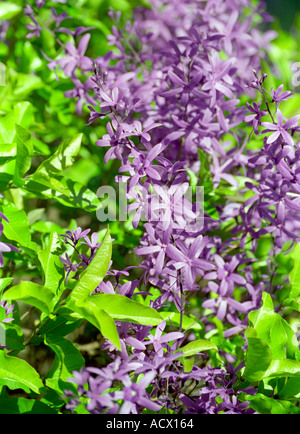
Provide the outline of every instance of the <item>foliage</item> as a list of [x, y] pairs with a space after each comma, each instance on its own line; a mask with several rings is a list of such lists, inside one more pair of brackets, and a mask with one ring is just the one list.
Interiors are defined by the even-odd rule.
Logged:
[[[296, 39], [273, 24], [258, 2], [225, 0], [200, 2], [193, 0], [139, 0], [26, 1], [0, 1], [0, 61], [6, 66], [5, 85], [0, 87], [0, 338], [0, 412], [8, 414], [109, 413], [225, 414], [299, 414], [300, 387], [299, 316], [300, 295], [299, 224], [300, 199], [299, 94], [293, 74], [298, 48]], [[105, 185], [118, 190], [125, 184], [129, 212], [126, 221], [98, 221], [113, 204], [97, 190]], [[112, 214], [122, 215], [122, 203], [115, 203]]]

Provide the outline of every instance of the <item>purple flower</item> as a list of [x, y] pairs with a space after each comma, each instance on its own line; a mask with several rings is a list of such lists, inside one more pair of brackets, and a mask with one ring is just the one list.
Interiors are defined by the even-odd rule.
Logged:
[[8, 323], [13, 321], [14, 319], [15, 318], [11, 318], [10, 315], [13, 311], [14, 307], [15, 306], [8, 303], [9, 302], [0, 301], [0, 305], [5, 311], [5, 318], [1, 321], [4, 323]]
[[[109, 147], [103, 161], [120, 160], [120, 174], [115, 179], [128, 185], [127, 197], [135, 229], [145, 215], [144, 233], [135, 251], [141, 262], [122, 270], [111, 269], [95, 292], [109, 294], [119, 294], [132, 299], [137, 295], [145, 297], [143, 302], [155, 309], [187, 314], [190, 291], [201, 289], [201, 300], [190, 299], [192, 311], [200, 317], [204, 327], [203, 334], [215, 334], [215, 318], [223, 322], [225, 340], [237, 333], [241, 336], [248, 325], [247, 314], [260, 304], [262, 291], [276, 292], [279, 285], [286, 277], [276, 275], [276, 257], [287, 241], [292, 245], [299, 240], [300, 183], [299, 146], [293, 139], [299, 117], [285, 121], [278, 105], [293, 95], [281, 86], [269, 94], [271, 101], [266, 100], [267, 91], [262, 87], [268, 74], [254, 72], [252, 68], [259, 70], [275, 32], [258, 32], [248, 13], [264, 16], [259, 7], [253, 7], [248, 0], [204, 1], [151, 0], [152, 8], [139, 7], [134, 13], [134, 23], [121, 28], [120, 14], [110, 14], [116, 22], [108, 41], [115, 48], [105, 56], [89, 60], [85, 55], [90, 36], [85, 34], [77, 47], [67, 43], [65, 59], [50, 61], [49, 68], [60, 65], [72, 79], [75, 88], [65, 94], [76, 99], [77, 112], [87, 101], [91, 113], [89, 125], [96, 118], [107, 117], [106, 133], [95, 143], [101, 147]], [[90, 413], [138, 413], [146, 410], [196, 414], [249, 413], [248, 402], [242, 404], [237, 397], [243, 389], [240, 375], [226, 366], [214, 369], [208, 368], [208, 358], [201, 359], [201, 367], [195, 366], [186, 373], [177, 354], [173, 354], [181, 340], [194, 341], [196, 333], [180, 333], [166, 328], [173, 325], [171, 317], [170, 324], [165, 321], [154, 330], [150, 327], [117, 320], [116, 324], [121, 344], [120, 351], [106, 339], [102, 347], [111, 361], [103, 368], [91, 368], [75, 374], [74, 382], [78, 387], [77, 397], [69, 394], [71, 410], [82, 402]], [[63, 235], [65, 242], [73, 246], [80, 262], [75, 265], [68, 255], [62, 259], [68, 274], [87, 266], [100, 244], [97, 236], [78, 228]], [[261, 237], [267, 235], [270, 242], [274, 261], [268, 260], [263, 270], [253, 265]], [[200, 222], [200, 205], [185, 196], [191, 186], [205, 185], [205, 218]], [[242, 127], [245, 120], [261, 142], [261, 149], [253, 150]], [[73, 36], [77, 46], [76, 37], [88, 29], [79, 27], [74, 31], [62, 27], [54, 30]], [[272, 119], [273, 109], [277, 109], [277, 122], [260, 122], [268, 113]], [[247, 116], [240, 102], [245, 98], [246, 91], [249, 99]], [[221, 358], [235, 362], [233, 355], [220, 350]], [[258, 129], [261, 125], [272, 133], [268, 139]], [[140, 270], [137, 280], [131, 279], [132, 268]], [[262, 102], [250, 103], [258, 94]], [[239, 253], [247, 245], [247, 257]], [[86, 245], [84, 250], [77, 246], [78, 241]], [[86, 80], [87, 70], [95, 74]], [[54, 17], [58, 25], [63, 15]], [[267, 110], [260, 109], [263, 102]]]
[[133, 157], [133, 164], [128, 163], [123, 165], [118, 171], [122, 173], [125, 172], [129, 172], [132, 176], [129, 185], [130, 190], [135, 186], [136, 186], [139, 180], [147, 176], [154, 180], [161, 180], [161, 176], [158, 170], [158, 166], [152, 164], [154, 159], [162, 152], [163, 148], [163, 144], [158, 144], [147, 153], [142, 153], [138, 151], [133, 148], [131, 152], [131, 156]]
[[163, 332], [166, 326], [166, 321], [163, 321], [162, 323], [157, 326], [156, 331], [154, 336], [150, 334], [148, 336], [149, 342], [147, 341], [144, 343], [147, 345], [153, 345], [154, 349], [158, 356], [162, 357], [164, 354], [164, 350], [165, 344], [171, 341], [176, 341], [186, 337], [185, 336], [184, 334], [179, 332], [173, 332], [167, 333], [163, 335]]
[[212, 262], [205, 259], [200, 259], [199, 257], [207, 245], [209, 241], [207, 237], [200, 235], [193, 242], [189, 248], [182, 243], [180, 243], [180, 250], [176, 247], [170, 244], [167, 249], [167, 255], [171, 258], [173, 267], [177, 270], [181, 270], [184, 280], [185, 285], [188, 290], [191, 290], [196, 279], [197, 274], [203, 276], [203, 271], [212, 270], [216, 268]]
[[245, 286], [246, 282], [245, 278], [234, 272], [236, 268], [240, 265], [240, 261], [235, 257], [232, 258], [230, 262], [225, 263], [222, 257], [218, 255], [214, 255], [214, 260], [217, 266], [217, 271], [211, 272], [205, 275], [204, 278], [209, 281], [214, 280], [218, 280], [221, 282], [219, 287], [215, 282], [209, 282], [208, 285], [212, 290], [217, 291], [222, 295], [230, 294], [231, 295], [234, 289], [235, 284]]
[[280, 102], [286, 101], [291, 97], [295, 95], [295, 94], [289, 91], [285, 91], [283, 92], [284, 85], [282, 83], [275, 92], [272, 87], [271, 91], [272, 101], [273, 102], [274, 102], [277, 104], [282, 103]]
[[66, 258], [59, 256], [59, 257], [61, 261], [64, 265], [67, 272], [66, 277], [66, 283], [67, 283], [69, 276], [71, 272], [77, 272], [78, 268], [79, 268], [80, 264], [73, 264], [73, 263], [68, 255], [69, 254], [66, 254]]
[[170, 225], [176, 224], [181, 228], [185, 228], [189, 222], [193, 221], [197, 218], [197, 214], [193, 210], [192, 203], [184, 197], [189, 188], [188, 182], [183, 184], [174, 184], [168, 190], [159, 185], [155, 185], [154, 189], [157, 195], [153, 197], [151, 204], [151, 210], [154, 214], [153, 220], [160, 221], [163, 230], [167, 230]]
[[126, 94], [126, 90], [117, 88], [118, 87], [114, 87], [112, 90], [110, 95], [106, 92], [104, 92], [101, 88], [100, 91], [100, 95], [101, 97], [104, 101], [100, 103], [100, 107], [107, 107], [115, 110], [117, 109], [121, 110], [125, 108], [126, 105], [124, 100], [123, 99]]
[[[97, 232], [96, 232], [91, 235], [91, 239], [90, 240], [86, 234], [84, 237], [85, 241], [80, 241], [83, 243], [81, 244], [85, 244], [93, 251], [97, 249], [101, 246], [101, 243], [98, 242], [99, 236]], [[81, 239], [83, 238], [81, 235]]]
[[[104, 160], [106, 165], [110, 159], [117, 158], [122, 161], [122, 152], [125, 146], [129, 146], [128, 142], [126, 139], [127, 135], [124, 131], [124, 127], [122, 125], [118, 124], [116, 120], [113, 120], [112, 123], [107, 123], [107, 130], [108, 134], [105, 134], [102, 139], [96, 140], [96, 145], [100, 147], [110, 147], [106, 154]], [[100, 116], [95, 116], [98, 117]]]
[[62, 14], [58, 15], [55, 9], [56, 8], [51, 7], [52, 15], [55, 22], [56, 27], [59, 27], [61, 23], [62, 22], [67, 19], [71, 19], [73, 17], [68, 16], [67, 12], [63, 12]]
[[[66, 91], [63, 95], [67, 98], [77, 98], [76, 105], [76, 112], [81, 115], [82, 111], [83, 103], [96, 104], [95, 99], [90, 96], [89, 93], [90, 89], [92, 89], [93, 85], [92, 80], [89, 78], [83, 83], [75, 77], [71, 77], [75, 87], [73, 90]], [[89, 124], [95, 119], [102, 115], [95, 116], [96, 111], [92, 110], [93, 114], [91, 115], [91, 119]], [[51, 70], [51, 63], [50, 68]]]
[[157, 254], [155, 261], [155, 268], [157, 273], [160, 274], [164, 266], [165, 262], [166, 252], [169, 244], [171, 240], [171, 230], [172, 228], [170, 224], [169, 228], [165, 231], [160, 231], [162, 232], [155, 231], [154, 227], [148, 223], [144, 225], [147, 232], [148, 239], [151, 244], [144, 246], [139, 247], [135, 252], [138, 256]]
[[[4, 261], [2, 253], [7, 253], [12, 251], [20, 253], [19, 252], [19, 250], [14, 246], [10, 244], [0, 241], [0, 267], [1, 269], [4, 265]], [[4, 227], [2, 223], [0, 223], [0, 237], [2, 236]], [[7, 222], [8, 221], [6, 217], [1, 213], [0, 212], [0, 217], [4, 218]]]
[[65, 243], [70, 244], [74, 246], [82, 239], [86, 239], [84, 238], [89, 234], [90, 230], [91, 229], [83, 230], [79, 226], [76, 230], [66, 231], [66, 234], [61, 234], [60, 236], [65, 239], [64, 240]]
[[26, 35], [26, 38], [31, 38], [35, 36], [40, 37], [40, 33], [43, 29], [38, 23], [32, 14], [31, 18], [34, 24], [27, 24], [26, 27], [31, 32]]
[[77, 48], [70, 42], [66, 42], [66, 57], [63, 58], [55, 62], [60, 66], [60, 68], [64, 70], [65, 74], [70, 77], [74, 76], [74, 73], [77, 68], [81, 68], [84, 71], [88, 71], [92, 70], [92, 64], [90, 58], [86, 57], [85, 55], [91, 35], [87, 33], [80, 41]]
[[36, 5], [39, 9], [45, 5], [46, 1], [47, 0], [36, 0]]
[[210, 91], [211, 95], [211, 107], [216, 103], [217, 97], [217, 91], [221, 92], [224, 95], [229, 98], [233, 98], [233, 93], [230, 87], [233, 85], [233, 81], [229, 74], [229, 72], [232, 67], [233, 62], [231, 59], [225, 61], [221, 60], [217, 52], [213, 52], [209, 59], [209, 64], [207, 64], [208, 70], [211, 70], [211, 74], [208, 79], [206, 83], [202, 87], [202, 91]]
[[247, 107], [252, 114], [246, 116], [244, 120], [249, 125], [253, 126], [255, 133], [258, 134], [258, 126], [261, 125], [261, 117], [265, 116], [269, 113], [266, 111], [264, 111], [260, 109], [262, 103], [261, 101], [258, 105], [257, 103], [253, 102], [253, 107], [248, 103], [246, 103]]
[[160, 126], [162, 125], [158, 123], [152, 123], [146, 127], [144, 129], [141, 122], [139, 121], [135, 121], [134, 120], [133, 125], [129, 125], [126, 132], [130, 133], [135, 136], [139, 137], [143, 140], [143, 144], [144, 143], [150, 142], [151, 138], [151, 136], [147, 133], [151, 130]]
[[131, 380], [123, 381], [125, 386], [121, 392], [116, 392], [115, 394], [117, 399], [122, 399], [124, 402], [120, 409], [120, 414], [138, 414], [138, 407], [145, 408], [154, 411], [161, 411], [161, 406], [157, 404], [147, 396], [146, 387], [153, 381], [155, 374], [149, 371], [138, 383], [131, 383]]
[[294, 142], [291, 136], [288, 132], [289, 130], [297, 125], [300, 118], [300, 114], [291, 118], [284, 123], [284, 118], [280, 110], [277, 108], [277, 120], [278, 124], [274, 124], [269, 122], [262, 122], [262, 126], [268, 129], [263, 132], [269, 132], [274, 131], [269, 137], [267, 141], [268, 144], [273, 144], [280, 136], [284, 143], [293, 146]]

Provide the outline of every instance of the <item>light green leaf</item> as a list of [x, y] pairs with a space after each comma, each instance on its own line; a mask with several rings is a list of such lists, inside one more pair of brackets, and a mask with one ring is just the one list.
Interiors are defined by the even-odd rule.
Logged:
[[179, 348], [176, 352], [182, 352], [184, 353], [184, 357], [188, 357], [193, 356], [202, 352], [211, 350], [218, 351], [218, 348], [213, 342], [206, 340], [199, 339], [189, 343], [183, 347]]
[[43, 335], [51, 334], [52, 335], [59, 336], [63, 337], [71, 333], [76, 329], [79, 327], [82, 322], [82, 320], [70, 320], [62, 315], [58, 315], [60, 316], [56, 316], [43, 326]]
[[246, 379], [252, 382], [259, 381], [265, 377], [265, 373], [269, 366], [272, 360], [272, 354], [271, 350], [267, 344], [261, 339], [254, 337], [249, 337], [248, 335], [247, 339], [248, 343], [248, 347], [246, 359], [246, 364], [245, 369], [243, 374]]
[[289, 279], [292, 287], [290, 296], [291, 298], [292, 299], [300, 295], [300, 244], [297, 244], [293, 250], [292, 253], [293, 253], [294, 261], [294, 267], [290, 274], [289, 275]]
[[287, 377], [299, 377], [300, 379], [300, 362], [293, 360], [287, 359], [285, 360], [272, 360], [269, 367], [268, 368], [264, 375], [264, 378]]
[[43, 285], [48, 288], [52, 290], [56, 295], [60, 284], [63, 279], [64, 273], [64, 268], [59, 258], [59, 254], [61, 249], [58, 233], [54, 232], [49, 235], [50, 236], [47, 247], [43, 250], [38, 253], [38, 257], [42, 266], [43, 270], [44, 278]]
[[70, 207], [79, 208], [91, 212], [96, 211], [99, 207], [100, 201], [96, 194], [84, 185], [61, 176], [56, 176], [39, 173], [32, 176], [28, 177], [26, 184], [23, 188], [41, 198], [47, 198], [55, 200], [65, 206]]
[[260, 414], [299, 414], [299, 410], [294, 403], [287, 401], [275, 399], [264, 395], [258, 392], [255, 396], [250, 395], [246, 395], [245, 398], [248, 401], [250, 401], [250, 407], [256, 411]]
[[184, 372], [191, 372], [193, 368], [195, 362], [194, 357], [180, 357], [180, 360], [184, 368]]
[[54, 154], [40, 165], [34, 174], [42, 173], [49, 176], [50, 175], [59, 173], [67, 168], [73, 164], [74, 158], [78, 155], [81, 145], [83, 134], [80, 133], [73, 137], [73, 138], [62, 143]]
[[13, 385], [17, 386], [25, 390], [30, 389], [35, 393], [39, 394], [41, 389], [43, 388], [43, 384], [37, 372], [25, 361], [21, 359], [14, 357], [8, 356], [4, 351], [0, 351], [0, 379], [2, 384], [8, 384], [13, 387]]
[[9, 144], [1, 144], [0, 157], [0, 158], [9, 157], [15, 157], [17, 154], [17, 147], [16, 143], [11, 143]]
[[[176, 312], [160, 312], [161, 317], [169, 324], [179, 327], [180, 325], [181, 320], [180, 316], [181, 317], [180, 313]], [[182, 319], [182, 328], [183, 330], [190, 329], [197, 330], [201, 330], [202, 328], [201, 324], [192, 318], [189, 317], [183, 314]]]
[[[16, 137], [16, 124], [18, 124], [24, 128], [28, 128], [32, 123], [34, 119], [32, 113], [32, 105], [28, 102], [22, 102], [15, 105], [13, 110], [7, 115], [0, 120], [0, 143], [11, 144], [15, 141]], [[0, 3], [0, 6], [4, 4]]]
[[68, 197], [70, 197], [69, 187], [63, 184], [63, 178], [60, 176], [61, 172], [73, 164], [74, 160], [78, 153], [81, 145], [83, 134], [77, 134], [75, 137], [62, 143], [54, 154], [40, 165], [36, 171], [27, 179], [32, 182], [32, 181], [47, 187]]
[[0, 3], [0, 20], [8, 20], [12, 18], [21, 12], [22, 10], [21, 6], [14, 3], [5, 1], [4, 3]]
[[28, 219], [26, 214], [23, 210], [19, 210], [14, 204], [10, 203], [2, 206], [1, 209], [3, 213], [7, 218], [10, 222], [3, 221], [4, 229], [4, 233], [6, 237], [10, 240], [16, 241], [18, 243], [23, 247], [27, 247], [32, 249], [36, 249], [36, 244], [31, 241], [31, 236]]
[[33, 155], [33, 145], [31, 141], [31, 135], [29, 131], [20, 126], [21, 125], [16, 124], [17, 144], [17, 150], [15, 172], [13, 182], [16, 187], [21, 187], [26, 182], [22, 178], [25, 173], [30, 169], [31, 165], [31, 158]]
[[249, 320], [256, 332], [257, 337], [263, 340], [268, 345], [272, 352], [272, 359], [285, 359], [286, 357], [298, 359], [299, 361], [300, 355], [298, 347], [294, 342], [295, 333], [290, 326], [279, 314], [275, 313], [272, 298], [268, 293], [263, 293], [262, 302], [262, 307], [256, 311], [251, 312], [249, 315]]
[[0, 301], [1, 299], [2, 293], [6, 287], [10, 285], [13, 280], [13, 278], [1, 278], [0, 281]]
[[101, 309], [95, 308], [97, 309], [93, 309], [93, 311], [94, 315], [97, 320], [100, 327], [101, 334], [111, 342], [117, 349], [121, 351], [121, 347], [119, 335], [114, 321], [110, 315], [108, 313]]
[[53, 292], [48, 288], [39, 285], [33, 282], [27, 281], [22, 281], [20, 284], [9, 289], [3, 294], [2, 299], [5, 301], [18, 300], [37, 308], [43, 312], [48, 316], [53, 310], [55, 302]]
[[103, 310], [111, 316], [115, 320], [117, 320], [135, 323], [143, 325], [150, 325], [154, 326], [159, 324], [164, 320], [156, 310], [134, 301], [125, 296], [117, 294], [95, 294], [86, 298], [82, 303], [84, 306], [93, 308], [93, 306]]
[[95, 256], [87, 268], [83, 273], [80, 278], [77, 284], [71, 294], [71, 298], [75, 301], [80, 301], [84, 300], [87, 296], [93, 292], [101, 282], [105, 276], [109, 268], [112, 252], [112, 243], [110, 235], [109, 229], [108, 229], [100, 248], [96, 252]]

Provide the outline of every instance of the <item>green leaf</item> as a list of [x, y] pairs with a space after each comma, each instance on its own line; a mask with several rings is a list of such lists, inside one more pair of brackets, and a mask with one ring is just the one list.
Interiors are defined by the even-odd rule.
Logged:
[[31, 399], [21, 398], [12, 398], [11, 397], [4, 399], [0, 399], [0, 414], [58, 414], [58, 412], [47, 405], [39, 401]]
[[52, 319], [46, 324], [43, 327], [43, 335], [45, 335], [49, 334], [63, 337], [71, 333], [81, 325], [82, 321], [83, 320], [70, 320], [62, 315], [59, 315]]
[[300, 295], [300, 244], [297, 244], [293, 250], [294, 262], [294, 267], [290, 274], [289, 275], [289, 279], [292, 287], [290, 295], [291, 299], [292, 299]]
[[5, 332], [5, 343], [12, 352], [16, 353], [16, 354], [24, 349], [24, 336], [21, 328], [17, 325], [13, 323], [2, 323], [3, 328], [4, 326]]
[[39, 285], [33, 282], [27, 281], [22, 281], [20, 284], [9, 289], [3, 294], [2, 299], [5, 301], [18, 300], [35, 307], [44, 312], [47, 316], [52, 312], [55, 304], [53, 292], [48, 288]]
[[101, 334], [111, 342], [117, 349], [121, 351], [121, 345], [119, 335], [114, 321], [110, 315], [106, 312], [104, 310], [100, 309], [96, 308], [98, 309], [93, 309], [93, 311], [94, 315], [97, 320], [100, 327]]
[[52, 222], [46, 221], [38, 221], [32, 225], [32, 229], [37, 232], [40, 232], [44, 234], [46, 233], [47, 234], [54, 232], [62, 233], [63, 229], [58, 225]]
[[250, 395], [246, 395], [245, 398], [248, 401], [250, 401], [250, 407], [256, 411], [260, 414], [299, 414], [299, 410], [294, 403], [288, 401], [280, 400], [269, 397], [259, 393], [254, 396]]
[[8, 278], [0, 278], [0, 299], [1, 301], [1, 297], [3, 292], [6, 287], [10, 285], [13, 280], [14, 279], [10, 277]]
[[[32, 123], [34, 119], [32, 113], [32, 105], [28, 102], [22, 102], [15, 105], [12, 111], [6, 116], [0, 119], [0, 143], [12, 144], [16, 138], [16, 124], [18, 124], [24, 128], [28, 128]], [[4, 5], [0, 2], [0, 6]]]
[[59, 254], [61, 249], [58, 233], [54, 232], [49, 235], [50, 236], [47, 247], [43, 250], [38, 253], [38, 257], [42, 266], [44, 278], [43, 281], [43, 285], [52, 290], [56, 295], [60, 284], [63, 279], [64, 273], [64, 268], [59, 258]]
[[[16, 143], [11, 143], [9, 144], [1, 144], [0, 157], [0, 158], [11, 157], [15, 157], [17, 154], [17, 147]], [[7, 160], [8, 159], [4, 160], [7, 161]]]
[[93, 292], [101, 282], [105, 276], [108, 270], [111, 258], [112, 252], [112, 243], [110, 235], [109, 229], [108, 229], [100, 248], [96, 252], [95, 256], [87, 268], [82, 274], [77, 284], [71, 294], [71, 298], [75, 301], [80, 301], [84, 300], [87, 296]]
[[22, 10], [21, 6], [18, 5], [14, 3], [5, 1], [4, 3], [0, 3], [0, 20], [9, 20], [21, 12]]
[[184, 368], [184, 372], [191, 372], [193, 368], [195, 360], [194, 361], [194, 357], [180, 357], [180, 360]]
[[[28, 178], [25, 187], [30, 190], [32, 188], [34, 192], [34, 185], [42, 186], [42, 189], [40, 186], [39, 188], [43, 193], [49, 189], [59, 193], [67, 197], [71, 196], [70, 195], [69, 190], [65, 187], [62, 181], [62, 177], [59, 177], [42, 172], [36, 172]], [[47, 194], [54, 198], [56, 197], [56, 193], [51, 192]]]
[[21, 125], [16, 124], [16, 132], [18, 140], [17, 141], [17, 152], [16, 159], [15, 172], [13, 182], [16, 187], [21, 187], [26, 182], [22, 178], [25, 173], [30, 169], [31, 165], [31, 158], [33, 155], [33, 146], [31, 140], [31, 135], [29, 131], [20, 126]]
[[284, 387], [280, 390], [278, 394], [279, 398], [285, 398], [300, 397], [300, 377], [289, 377]]
[[0, 306], [0, 344], [3, 345], [3, 341], [5, 344], [5, 340], [2, 339], [4, 333], [5, 333], [3, 329], [4, 325], [2, 322], [5, 319], [6, 315], [6, 311], [4, 307]]
[[47, 334], [44, 339], [44, 343], [48, 346], [53, 350], [57, 357], [57, 364], [54, 364], [52, 370], [48, 373], [48, 377], [46, 380], [46, 385], [54, 389], [59, 393], [63, 393], [63, 387], [68, 378], [72, 377], [73, 371], [79, 371], [84, 365], [85, 361], [78, 349], [69, 341], [59, 336], [52, 334]]
[[82, 134], [78, 134], [72, 138], [62, 143], [53, 155], [42, 163], [34, 173], [28, 178], [28, 182], [32, 182], [32, 181], [47, 187], [66, 196], [66, 198], [70, 196], [69, 187], [63, 184], [63, 178], [59, 175], [66, 169], [73, 164], [75, 158], [79, 151], [83, 135]]
[[43, 174], [50, 177], [54, 174], [60, 173], [61, 172], [73, 164], [75, 156], [76, 157], [80, 149], [83, 135], [82, 133], [75, 135], [72, 139], [66, 141], [61, 144], [56, 152], [48, 159], [41, 164], [36, 171], [35, 174]]
[[[181, 317], [180, 313], [176, 312], [160, 312], [161, 317], [170, 325], [179, 327], [181, 322]], [[182, 328], [183, 330], [190, 329], [197, 330], [201, 330], [202, 328], [201, 324], [196, 320], [185, 315], [183, 315], [182, 318]]]
[[60, 203], [65, 206], [70, 207], [79, 208], [91, 212], [96, 211], [100, 205], [100, 200], [94, 192], [79, 182], [76, 182], [66, 177], [55, 175], [49, 175], [41, 173], [36, 173], [36, 174], [29, 176], [23, 189], [33, 193], [38, 197], [52, 199]]
[[125, 296], [117, 294], [96, 294], [88, 297], [81, 304], [92, 309], [93, 309], [93, 306], [103, 310], [111, 316], [115, 320], [130, 322], [143, 325], [150, 325], [155, 326], [161, 323], [163, 319], [159, 313], [155, 309], [145, 306], [142, 304], [134, 301]]
[[294, 358], [299, 360], [300, 354], [298, 347], [299, 346], [294, 343], [295, 333], [286, 321], [278, 314], [274, 312], [273, 302], [270, 295], [267, 293], [263, 293], [262, 302], [262, 307], [256, 311], [249, 313], [249, 320], [256, 332], [257, 337], [263, 340], [268, 345], [272, 352], [272, 358], [277, 359]]
[[272, 354], [271, 350], [267, 344], [261, 339], [255, 337], [251, 337], [247, 336], [248, 345], [245, 370], [243, 374], [246, 379], [252, 382], [260, 381], [265, 375], [266, 370], [267, 370], [272, 360]]
[[184, 353], [184, 357], [189, 357], [200, 353], [204, 351], [215, 350], [213, 351], [218, 351], [218, 348], [213, 342], [206, 340], [199, 339], [192, 342], [191, 342], [183, 347], [179, 348], [176, 352], [182, 352]]
[[264, 375], [264, 378], [287, 377], [300, 377], [300, 362], [293, 360], [288, 359], [284, 360], [272, 360], [269, 367], [268, 368]]
[[8, 356], [4, 351], [0, 351], [0, 379], [2, 384], [8, 384], [8, 387], [12, 387], [21, 388], [26, 391], [29, 389], [38, 394], [43, 387], [43, 384], [37, 372], [25, 361], [21, 359], [14, 357]]
[[1, 206], [1, 210], [10, 222], [3, 221], [4, 229], [4, 235], [10, 240], [15, 241], [23, 247], [27, 247], [31, 249], [36, 249], [36, 244], [31, 241], [31, 236], [28, 219], [26, 213], [22, 210], [17, 209], [17, 207], [11, 203]]
[[35, 90], [41, 89], [43, 86], [43, 82], [41, 78], [37, 76], [33, 75], [18, 73], [15, 84], [14, 91], [14, 95], [18, 97], [18, 99], [25, 99], [29, 93], [30, 93]]

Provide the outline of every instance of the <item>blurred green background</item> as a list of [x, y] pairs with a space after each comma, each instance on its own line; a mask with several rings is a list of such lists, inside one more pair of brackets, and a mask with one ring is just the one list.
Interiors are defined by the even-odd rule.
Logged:
[[300, 10], [300, 0], [266, 0], [268, 10], [270, 14], [279, 20], [281, 25], [284, 30], [289, 31], [292, 27], [295, 22], [295, 17], [299, 14]]

